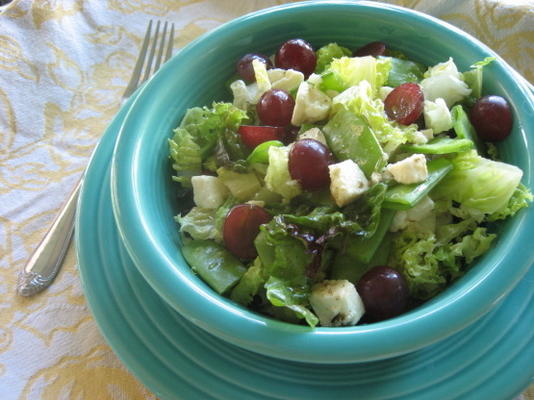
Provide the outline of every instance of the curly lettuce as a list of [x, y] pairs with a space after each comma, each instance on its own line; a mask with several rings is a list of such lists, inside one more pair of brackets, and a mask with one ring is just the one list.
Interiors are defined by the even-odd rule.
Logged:
[[417, 125], [413, 124], [406, 126], [401, 125], [396, 122], [389, 120], [384, 110], [384, 103], [378, 98], [374, 94], [372, 85], [368, 81], [363, 81], [334, 97], [332, 107], [332, 113], [336, 113], [343, 110], [348, 110], [365, 121], [372, 130], [385, 152], [389, 154], [393, 152], [401, 145], [411, 140], [417, 131]]
[[378, 59], [371, 56], [363, 57], [348, 57], [334, 58], [327, 69], [322, 73], [322, 81], [318, 88], [324, 91], [333, 90], [340, 92], [365, 81], [369, 83], [374, 93], [376, 93], [380, 87], [384, 85], [388, 79], [389, 73], [391, 69], [391, 58], [382, 58]]
[[350, 49], [340, 46], [336, 43], [330, 43], [316, 50], [317, 63], [316, 64], [315, 73], [319, 74], [323, 72], [335, 58], [340, 58], [344, 56], [350, 56], [352, 53]]
[[488, 250], [497, 235], [487, 232], [486, 228], [477, 226], [470, 221], [443, 227], [449, 234], [441, 237], [435, 234], [431, 234], [409, 230], [403, 231], [393, 239], [389, 265], [398, 268], [403, 274], [407, 282], [411, 296], [418, 300], [427, 300], [438, 294], [453, 281], [464, 274], [469, 264]]
[[173, 179], [179, 182], [185, 187], [191, 187], [190, 180], [191, 176], [198, 175], [202, 168], [202, 162], [207, 161], [219, 143], [222, 147], [220, 151], [227, 155], [228, 161], [235, 161], [246, 158], [246, 151], [237, 134], [237, 130], [242, 123], [248, 119], [247, 113], [231, 104], [221, 102], [212, 104], [212, 108], [204, 107], [195, 107], [188, 110], [183, 118], [179, 127], [174, 130], [174, 135], [169, 141], [170, 155], [173, 162], [172, 166], [176, 174]]

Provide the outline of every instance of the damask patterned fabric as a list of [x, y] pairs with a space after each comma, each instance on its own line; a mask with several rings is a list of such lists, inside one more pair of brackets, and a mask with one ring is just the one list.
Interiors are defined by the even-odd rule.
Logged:
[[[158, 18], [174, 22], [177, 28], [175, 50], [201, 34], [239, 15], [287, 1], [176, 0], [15, 0], [0, 12], [0, 399], [151, 399], [156, 398], [124, 368], [102, 338], [87, 307], [80, 285], [73, 248], [69, 250], [63, 269], [53, 285], [44, 293], [28, 299], [15, 296], [17, 275], [84, 169], [95, 144], [118, 109], [121, 95], [132, 70], [148, 19]], [[534, 6], [530, 0], [391, 0], [396, 4], [416, 9], [444, 19], [474, 35], [498, 52], [528, 80], [534, 83]], [[524, 395], [524, 399], [534, 399], [534, 389]]]

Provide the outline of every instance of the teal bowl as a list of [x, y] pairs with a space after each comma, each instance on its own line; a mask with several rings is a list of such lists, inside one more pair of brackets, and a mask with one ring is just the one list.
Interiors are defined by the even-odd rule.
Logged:
[[495, 246], [475, 263], [466, 275], [434, 299], [404, 315], [380, 323], [344, 328], [311, 328], [277, 321], [250, 311], [217, 294], [192, 272], [181, 254], [178, 229], [173, 219], [180, 206], [176, 199], [176, 185], [172, 183], [167, 141], [188, 107], [208, 105], [215, 100], [230, 100], [225, 83], [233, 73], [236, 60], [246, 52], [273, 53], [282, 42], [293, 37], [305, 38], [316, 47], [334, 41], [351, 48], [376, 40], [382, 40], [417, 61], [430, 65], [453, 57], [461, 71], [490, 55], [498, 59], [486, 69], [484, 87], [486, 92], [501, 95], [510, 100], [515, 120], [512, 135], [498, 147], [503, 159], [522, 168], [525, 173], [523, 183], [532, 189], [533, 137], [526, 134], [534, 132], [534, 98], [511, 68], [491, 50], [464, 32], [432, 17], [403, 8], [368, 2], [335, 1], [298, 3], [262, 10], [236, 19], [201, 37], [184, 48], [157, 73], [141, 91], [122, 126], [112, 162], [112, 198], [114, 215], [123, 241], [136, 266], [146, 280], [165, 301], [195, 325], [226, 341], [256, 352], [278, 358], [315, 363], [349, 363], [389, 358], [427, 346], [463, 329], [486, 313], [514, 287], [534, 262], [531, 240], [534, 229], [534, 207], [523, 211], [500, 227], [500, 236]]

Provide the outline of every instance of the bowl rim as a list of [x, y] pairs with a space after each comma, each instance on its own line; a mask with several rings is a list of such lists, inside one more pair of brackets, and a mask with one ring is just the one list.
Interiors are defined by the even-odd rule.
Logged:
[[[355, 2], [339, 0], [323, 2], [309, 1], [282, 5], [260, 10], [240, 17], [226, 23], [196, 39], [183, 48], [140, 90], [121, 127], [113, 154], [111, 173], [112, 204], [120, 237], [141, 274], [162, 298], [188, 320], [221, 338], [244, 348], [267, 355], [297, 361], [325, 363], [359, 362], [385, 358], [409, 352], [436, 342], [460, 330], [478, 319], [488, 311], [513, 288], [534, 262], [534, 254], [521, 258], [517, 252], [506, 252], [517, 264], [514, 275], [499, 267], [504, 261], [502, 257], [474, 281], [474, 285], [457, 290], [432, 302], [432, 307], [423, 306], [399, 317], [374, 324], [335, 328], [311, 328], [278, 321], [244, 309], [218, 294], [209, 287], [200, 287], [173, 266], [180, 261], [185, 262], [178, 251], [178, 258], [173, 260], [159, 247], [157, 238], [151, 235], [150, 222], [143, 217], [143, 204], [139, 200], [142, 190], [138, 184], [140, 158], [136, 138], [139, 134], [132, 134], [148, 105], [147, 101], [181, 60], [197, 52], [199, 47], [236, 28], [243, 29], [247, 24], [255, 23], [278, 13], [319, 10], [323, 7], [378, 10], [421, 23], [469, 39], [470, 45], [493, 57], [512, 88], [533, 108], [534, 101], [525, 83], [512, 81], [516, 73], [504, 60], [482, 43], [458, 28], [423, 13], [402, 7], [365, 1]], [[534, 206], [514, 218], [515, 231], [514, 236], [534, 225]], [[529, 156], [533, 154], [532, 143], [524, 138]], [[354, 346], [354, 334], [357, 334], [360, 346]], [[119, 165], [131, 165], [134, 171], [124, 168]], [[515, 244], [509, 237], [508, 250]], [[405, 340], [392, 340], [401, 336]]]

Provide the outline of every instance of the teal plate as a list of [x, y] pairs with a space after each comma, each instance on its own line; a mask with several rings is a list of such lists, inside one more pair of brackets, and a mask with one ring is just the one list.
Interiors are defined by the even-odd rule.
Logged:
[[527, 386], [534, 376], [534, 272], [532, 268], [512, 292], [491, 311], [474, 324], [440, 342], [406, 355], [384, 360], [357, 364], [331, 365], [298, 363], [271, 358], [236, 347], [213, 336], [184, 319], [161, 299], [142, 277], [134, 265], [120, 240], [113, 216], [110, 191], [110, 162], [116, 137], [131, 101], [119, 113], [107, 131], [90, 163], [80, 199], [76, 230], [77, 251], [82, 282], [89, 305], [104, 336], [115, 352], [132, 373], [161, 399], [237, 399], [241, 400], [284, 399], [410, 399], [511, 399]]

